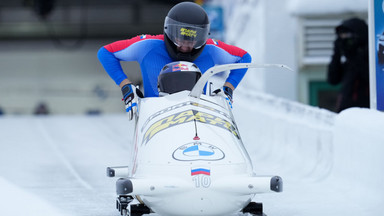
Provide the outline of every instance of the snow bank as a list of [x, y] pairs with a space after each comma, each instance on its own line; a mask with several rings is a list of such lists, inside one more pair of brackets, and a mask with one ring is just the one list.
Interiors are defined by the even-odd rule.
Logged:
[[0, 177], [0, 205], [1, 215], [8, 216], [15, 216], [23, 214], [27, 214], [29, 216], [40, 216], [44, 215], [55, 216], [64, 216], [64, 214], [59, 212], [59, 211], [35, 195], [27, 192], [12, 184], [4, 179]]
[[366, 167], [367, 169], [358, 170], [359, 180], [363, 180], [365, 184], [383, 188], [384, 175], [377, 175], [384, 171], [384, 135], [383, 131], [384, 121], [384, 113], [379, 111], [361, 108], [351, 108], [342, 112], [337, 116], [334, 133], [334, 147], [335, 155], [343, 155], [343, 157], [335, 158], [335, 172], [339, 173], [347, 178], [354, 179], [357, 173], [356, 167]]
[[[357, 200], [362, 203], [362, 208], [369, 210], [366, 206], [376, 205], [378, 208], [384, 201], [384, 197], [382, 193], [384, 190], [384, 173], [384, 135], [383, 131], [384, 125], [384, 113], [374, 110], [359, 108], [351, 108], [340, 113], [337, 117], [335, 123], [333, 149], [334, 147], [334, 165], [331, 179], [340, 178], [349, 183], [349, 187], [340, 186], [350, 193], [356, 193], [358, 190], [359, 197], [365, 197]], [[355, 195], [350, 197], [357, 197]]]

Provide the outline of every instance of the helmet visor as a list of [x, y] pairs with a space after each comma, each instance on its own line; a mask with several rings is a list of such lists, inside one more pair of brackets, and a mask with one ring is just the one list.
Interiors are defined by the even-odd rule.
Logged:
[[160, 74], [159, 79], [159, 88], [160, 92], [163, 92], [171, 94], [185, 90], [192, 90], [192, 89], [198, 80], [200, 78], [201, 74], [200, 72], [190, 71], [182, 71], [184, 72], [168, 73]]
[[177, 47], [186, 46], [197, 49], [204, 45], [208, 39], [210, 24], [203, 24], [199, 25], [195, 24], [188, 24], [176, 21], [166, 16], [164, 28], [164, 31], [170, 39]]

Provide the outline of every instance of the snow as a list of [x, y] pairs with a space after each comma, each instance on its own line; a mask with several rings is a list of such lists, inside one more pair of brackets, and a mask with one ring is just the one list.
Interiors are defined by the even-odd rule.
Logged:
[[[265, 211], [269, 215], [351, 215], [380, 215], [384, 201], [383, 192], [384, 168], [384, 135], [381, 131], [384, 125], [384, 114], [374, 110], [355, 108], [349, 109], [339, 114], [268, 95], [239, 88], [235, 93], [234, 114], [243, 140], [254, 164], [254, 171], [260, 175], [280, 175], [284, 180], [284, 189], [282, 193], [263, 194], [255, 196], [255, 201], [263, 202]], [[0, 118], [1, 143], [0, 160], [0, 215], [18, 215], [26, 210], [31, 215], [49, 215], [53, 216], [70, 215], [74, 216], [95, 215], [118, 215], [115, 205], [115, 180], [105, 177], [105, 166], [125, 165], [132, 146], [131, 139], [133, 125], [123, 113], [114, 115], [88, 116], [4, 116]]]
[[[115, 180], [106, 178], [105, 171], [106, 166], [125, 164], [126, 153], [130, 151], [130, 139], [128, 131], [132, 131], [131, 125], [127, 123], [125, 115], [93, 117], [89, 116], [74, 116], [1, 116], [0, 121], [0, 144], [1, 148], [0, 155], [0, 171], [2, 180], [0, 184], [0, 215], [19, 215], [25, 211], [34, 215], [49, 215], [53, 216], [70, 215], [111, 215], [116, 214], [114, 199]], [[12, 182], [12, 187], [6, 182]]]
[[0, 192], [1, 190], [0, 201], [1, 201], [0, 208], [1, 215], [11, 216], [14, 215], [20, 215], [20, 212], [28, 212], [28, 216], [41, 216], [43, 212], [44, 215], [65, 216], [45, 201], [41, 199], [37, 196], [28, 192], [5, 180], [0, 177]]

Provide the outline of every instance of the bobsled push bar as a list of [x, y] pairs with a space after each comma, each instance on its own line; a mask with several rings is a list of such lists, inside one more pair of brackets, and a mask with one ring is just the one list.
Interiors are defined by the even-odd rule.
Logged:
[[285, 65], [281, 64], [264, 64], [244, 63], [237, 63], [235, 64], [227, 64], [215, 66], [208, 69], [200, 78], [190, 93], [189, 96], [197, 98], [200, 98], [200, 96], [203, 91], [205, 85], [211, 76], [212, 76], [218, 73], [229, 70], [247, 68], [271, 68], [269, 67], [283, 68], [288, 70], [293, 71], [292, 69]]
[[[127, 178], [119, 178], [116, 183], [116, 190], [118, 195], [144, 195], [151, 196], [175, 193], [182, 193], [195, 189], [187, 182], [170, 178], [143, 179]], [[274, 192], [282, 192], [283, 188], [283, 180], [278, 176], [254, 176], [252, 177], [230, 177], [217, 180], [215, 184], [211, 186], [214, 191], [232, 194], [256, 194]]]

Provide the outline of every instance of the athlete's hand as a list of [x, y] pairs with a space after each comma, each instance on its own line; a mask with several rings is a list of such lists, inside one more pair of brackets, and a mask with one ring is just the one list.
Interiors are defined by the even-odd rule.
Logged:
[[231, 103], [233, 103], [233, 91], [230, 87], [226, 86], [223, 86], [223, 91], [226, 96], [227, 96]]
[[127, 114], [128, 114], [129, 120], [132, 120], [135, 114], [136, 116], [137, 112], [137, 104], [138, 100], [137, 89], [134, 85], [130, 84], [125, 84], [121, 89], [123, 96], [123, 101], [124, 101]]
[[233, 91], [230, 87], [226, 86], [222, 86], [224, 87], [221, 89], [216, 89], [216, 90], [212, 92], [217, 95], [218, 94], [222, 91], [226, 97], [226, 99], [231, 108], [232, 108], [232, 106], [233, 100], [232, 102], [233, 96]]

